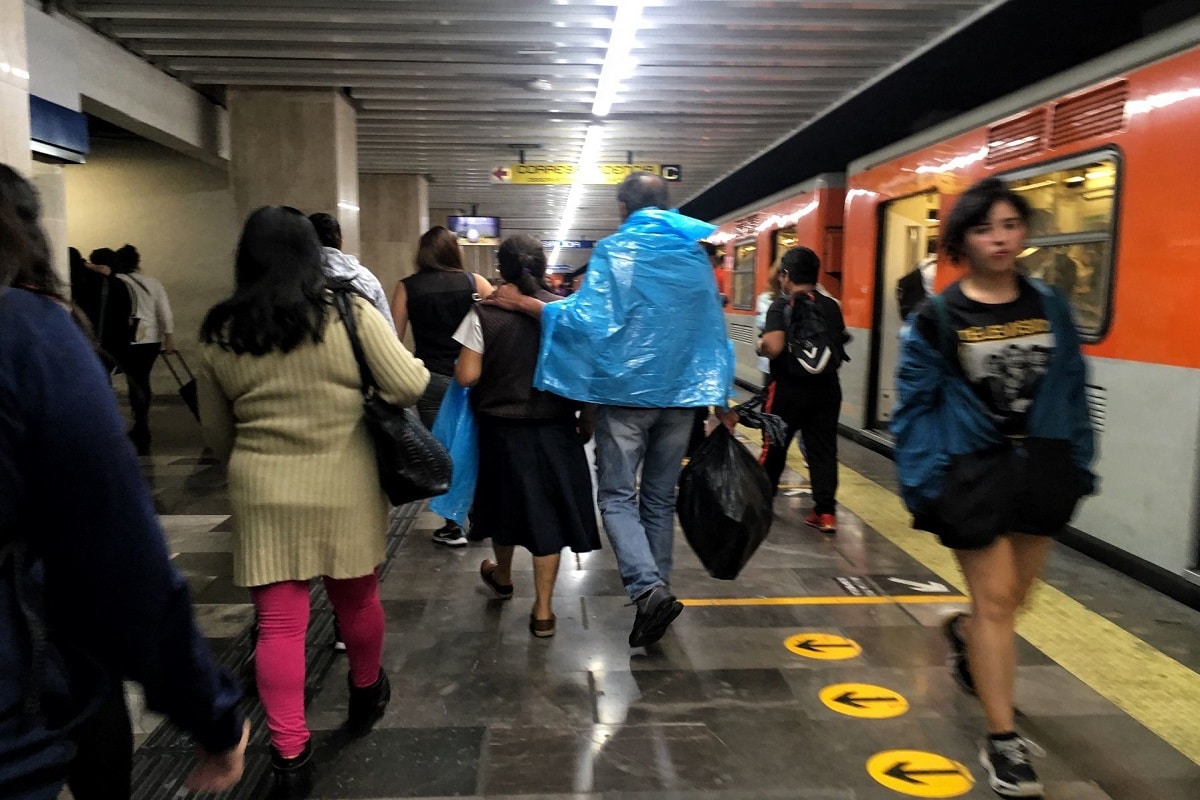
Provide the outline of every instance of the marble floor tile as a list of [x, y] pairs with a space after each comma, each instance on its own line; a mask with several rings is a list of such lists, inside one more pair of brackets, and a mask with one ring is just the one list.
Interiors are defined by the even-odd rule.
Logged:
[[479, 777], [483, 793], [498, 796], [531, 792], [602, 792], [626, 790], [719, 789], [729, 786], [722, 742], [701, 724], [597, 726], [579, 729], [515, 728], [496, 727], [489, 729], [485, 745], [486, 768]]
[[249, 603], [241, 604], [214, 604], [194, 603], [194, 611], [197, 624], [204, 636], [210, 639], [235, 638], [254, 622], [255, 616], [254, 606]]
[[779, 670], [746, 669], [705, 671], [641, 670], [636, 672], [598, 671], [592, 672], [598, 721], [603, 724], [615, 725], [690, 721], [697, 712], [710, 708], [732, 708], [797, 707], [797, 701], [789, 683]]
[[[590, 676], [586, 672], [537, 675], [526, 672], [444, 673], [424, 674], [401, 671], [390, 674], [392, 701], [379, 728], [426, 728], [480, 725], [531, 725], [543, 727], [576, 727], [593, 723], [595, 718]], [[308, 713], [310, 725], [315, 728], [333, 729], [342, 726], [346, 716], [346, 686], [341, 680], [327, 683], [314, 699]]]
[[339, 732], [326, 731], [314, 734], [314, 748], [319, 754], [313, 796], [332, 800], [387, 797], [406, 798], [471, 796], [475, 795], [484, 727], [378, 728], [365, 738], [349, 739]]

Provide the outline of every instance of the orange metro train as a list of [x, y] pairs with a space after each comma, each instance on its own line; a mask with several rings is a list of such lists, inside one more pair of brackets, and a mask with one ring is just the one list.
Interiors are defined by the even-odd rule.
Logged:
[[710, 240], [725, 247], [731, 290], [726, 322], [737, 352], [739, 382], [759, 386], [763, 380], [753, 349], [757, 339], [756, 314], [780, 256], [796, 243], [810, 247], [822, 257], [821, 288], [839, 299], [853, 339], [841, 376], [844, 397], [840, 420], [845, 431], [876, 448], [887, 449], [900, 328], [897, 283], [907, 275], [939, 290], [962, 274], [936, 248], [939, 224], [963, 189], [985, 176], [998, 176], [1029, 200], [1034, 212], [1021, 264], [1026, 271], [1063, 289], [1072, 303], [1089, 370], [1089, 402], [1098, 437], [1100, 493], [1083, 502], [1069, 534], [1086, 551], [1111, 559], [1147, 582], [1181, 587], [1200, 583], [1200, 340], [1188, 321], [1200, 306], [1200, 217], [1193, 194], [1200, 183], [1200, 22], [1189, 22], [1040, 83], [850, 164], [845, 175], [820, 175], [723, 218]]

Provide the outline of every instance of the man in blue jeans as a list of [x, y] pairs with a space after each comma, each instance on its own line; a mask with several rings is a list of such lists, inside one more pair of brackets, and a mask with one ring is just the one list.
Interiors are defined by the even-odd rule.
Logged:
[[542, 338], [535, 388], [597, 405], [595, 420], [599, 506], [624, 584], [637, 609], [629, 646], [642, 647], [659, 640], [683, 608], [670, 590], [676, 485], [697, 408], [715, 406], [722, 422], [733, 429], [737, 416], [726, 410], [734, 373], [733, 345], [727, 340], [722, 310], [713, 300], [716, 289], [712, 268], [699, 242], [717, 228], [669, 209], [668, 184], [660, 177], [639, 171], [628, 176], [617, 189], [623, 225], [612, 235], [598, 242], [589, 261], [587, 282], [567, 300], [546, 305], [509, 287], [500, 287], [489, 302], [542, 319]]

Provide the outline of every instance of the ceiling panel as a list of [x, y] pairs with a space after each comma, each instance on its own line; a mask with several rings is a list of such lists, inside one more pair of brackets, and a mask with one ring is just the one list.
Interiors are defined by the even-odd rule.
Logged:
[[[530, 162], [574, 162], [580, 153], [617, 9], [616, 0], [228, 0], [125, 2], [74, 0], [74, 12], [97, 29], [203, 91], [229, 86], [334, 87], [345, 90], [358, 110], [359, 164], [364, 172], [419, 172], [429, 175], [431, 207], [471, 209], [505, 218], [504, 228], [553, 238], [568, 188], [498, 185], [491, 179], [494, 168], [524, 158]], [[679, 204], [890, 69], [1001, 0], [649, 0], [631, 53], [638, 65], [622, 85], [605, 125], [601, 161], [680, 164], [684, 180], [672, 187]], [[584, 190], [573, 236], [602, 236], [617, 225], [613, 186]]]

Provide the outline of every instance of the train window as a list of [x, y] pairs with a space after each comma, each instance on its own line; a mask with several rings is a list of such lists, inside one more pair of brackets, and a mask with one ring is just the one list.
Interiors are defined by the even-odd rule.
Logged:
[[753, 309], [755, 300], [755, 276], [757, 249], [756, 243], [752, 240], [734, 246], [734, 266], [732, 280], [732, 306], [737, 309]]
[[790, 249], [798, 245], [798, 236], [794, 227], [777, 230], [773, 235], [773, 244], [772, 265], [773, 269], [777, 267], [782, 256]]
[[1046, 281], [1063, 291], [1071, 302], [1077, 326], [1085, 340], [1097, 341], [1103, 333], [1109, 314], [1113, 264], [1118, 182], [1120, 163], [1116, 152], [1102, 151], [1042, 166], [1005, 178], [1010, 186], [1028, 200], [1033, 210], [1027, 237], [1027, 247], [1017, 262], [1026, 273]]

